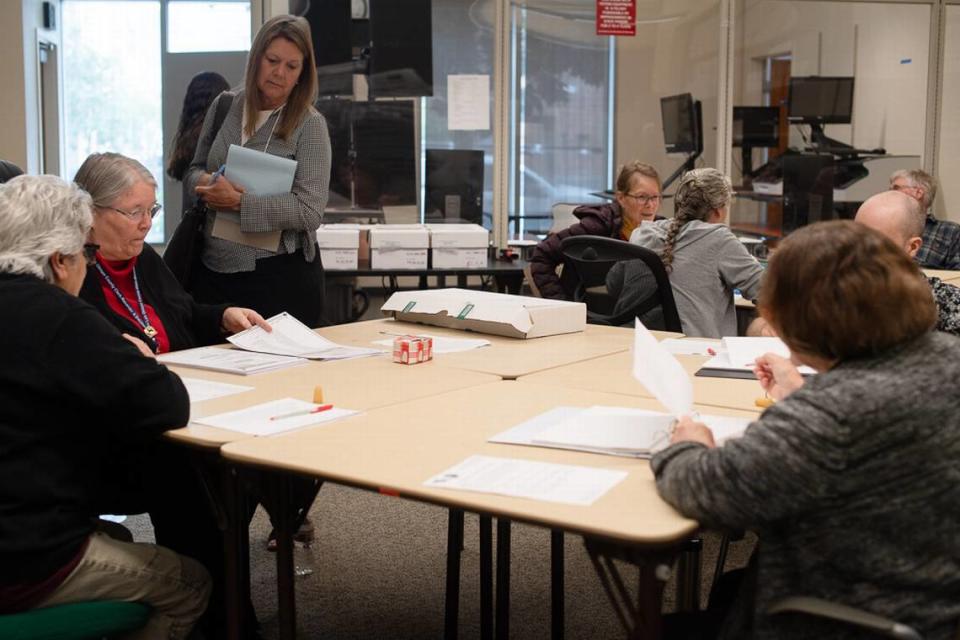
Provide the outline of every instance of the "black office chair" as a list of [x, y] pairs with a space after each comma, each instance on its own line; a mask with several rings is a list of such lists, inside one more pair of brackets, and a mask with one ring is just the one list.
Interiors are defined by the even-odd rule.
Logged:
[[[588, 309], [588, 323], [621, 326], [658, 307], [662, 310], [665, 330], [669, 331], [682, 332], [682, 327], [667, 273], [658, 255], [651, 250], [623, 241], [600, 236], [581, 235], [568, 237], [562, 241], [561, 247], [564, 257], [564, 266], [561, 281], [571, 294], [572, 300], [586, 302]], [[631, 308], [616, 315], [612, 313], [615, 302], [608, 294], [593, 289], [605, 286], [608, 271], [618, 262], [640, 260], [652, 271], [657, 286], [654, 291]]]

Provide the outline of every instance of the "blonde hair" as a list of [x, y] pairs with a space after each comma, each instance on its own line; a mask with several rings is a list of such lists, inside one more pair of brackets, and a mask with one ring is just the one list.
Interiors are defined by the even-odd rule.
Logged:
[[318, 83], [314, 51], [309, 23], [304, 18], [290, 15], [282, 15], [269, 19], [259, 30], [252, 45], [248, 56], [245, 74], [245, 109], [246, 115], [243, 127], [247, 137], [255, 134], [257, 113], [260, 109], [257, 78], [261, 62], [269, 45], [277, 38], [284, 38], [297, 47], [303, 56], [303, 62], [298, 80], [294, 86], [280, 115], [276, 131], [278, 137], [285, 139], [299, 126], [305, 116], [312, 108], [317, 95]]
[[674, 251], [677, 236], [684, 225], [693, 220], [706, 220], [711, 211], [722, 208], [730, 203], [733, 192], [730, 179], [715, 168], [701, 168], [686, 172], [681, 179], [674, 196], [675, 215], [668, 229], [661, 258], [664, 265], [668, 272], [672, 270]]

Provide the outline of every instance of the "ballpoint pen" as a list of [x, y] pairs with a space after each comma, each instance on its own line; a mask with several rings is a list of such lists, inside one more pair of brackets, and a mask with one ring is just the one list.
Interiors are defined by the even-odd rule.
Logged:
[[308, 409], [291, 412], [275, 416], [269, 418], [271, 421], [293, 417], [308, 415], [323, 412], [333, 408], [333, 404], [324, 404], [326, 405], [321, 405], [312, 409]]

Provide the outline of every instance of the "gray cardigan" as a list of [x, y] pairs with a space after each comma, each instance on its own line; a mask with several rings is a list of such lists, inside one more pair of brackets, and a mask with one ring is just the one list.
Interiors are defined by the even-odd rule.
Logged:
[[[270, 196], [242, 195], [240, 210], [240, 228], [246, 233], [282, 230], [279, 253], [292, 253], [302, 248], [306, 261], [312, 261], [315, 256], [315, 233], [320, 224], [327, 201], [331, 166], [331, 150], [328, 130], [323, 116], [311, 108], [300, 124], [286, 140], [270, 135], [280, 114], [274, 113], [243, 146], [298, 161], [291, 193]], [[212, 127], [219, 96], [208, 109], [192, 163], [184, 178], [185, 189], [193, 192], [204, 172], [214, 173], [225, 161], [230, 144], [240, 145], [244, 92], [238, 91], [220, 129], [210, 146], [204, 143]], [[273, 252], [212, 237], [213, 216], [208, 216], [202, 260], [209, 269], [223, 274], [254, 270], [256, 260], [277, 255]]]
[[[733, 298], [733, 289], [739, 289], [747, 299], [755, 299], [758, 294], [763, 268], [726, 226], [694, 220], [687, 223], [678, 233], [675, 244], [673, 266], [669, 276], [684, 333], [689, 336], [718, 338], [737, 335], [736, 313]], [[630, 241], [662, 254], [671, 219], [643, 223], [632, 233]]]
[[772, 602], [790, 595], [814, 596], [857, 607], [910, 624], [929, 640], [954, 637], [960, 613], [960, 338], [933, 331], [877, 358], [846, 362], [807, 381], [804, 387], [764, 412], [742, 437], [714, 450], [695, 443], [677, 443], [651, 459], [660, 494], [679, 511], [709, 527], [757, 530], [759, 537], [755, 638], [797, 639], [866, 637], [825, 631], [816, 620], [762, 615]]

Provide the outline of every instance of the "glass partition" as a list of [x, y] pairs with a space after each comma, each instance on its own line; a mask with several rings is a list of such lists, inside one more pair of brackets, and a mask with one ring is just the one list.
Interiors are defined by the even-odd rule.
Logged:
[[927, 82], [930, 6], [915, 4], [781, 0], [740, 0], [736, 1], [734, 107], [778, 107], [779, 121], [773, 123], [759, 111], [739, 110], [733, 126], [732, 178], [740, 193], [731, 215], [731, 227], [774, 237], [815, 220], [853, 216], [862, 200], [887, 188], [889, 175], [899, 168], [920, 168], [923, 151]]

